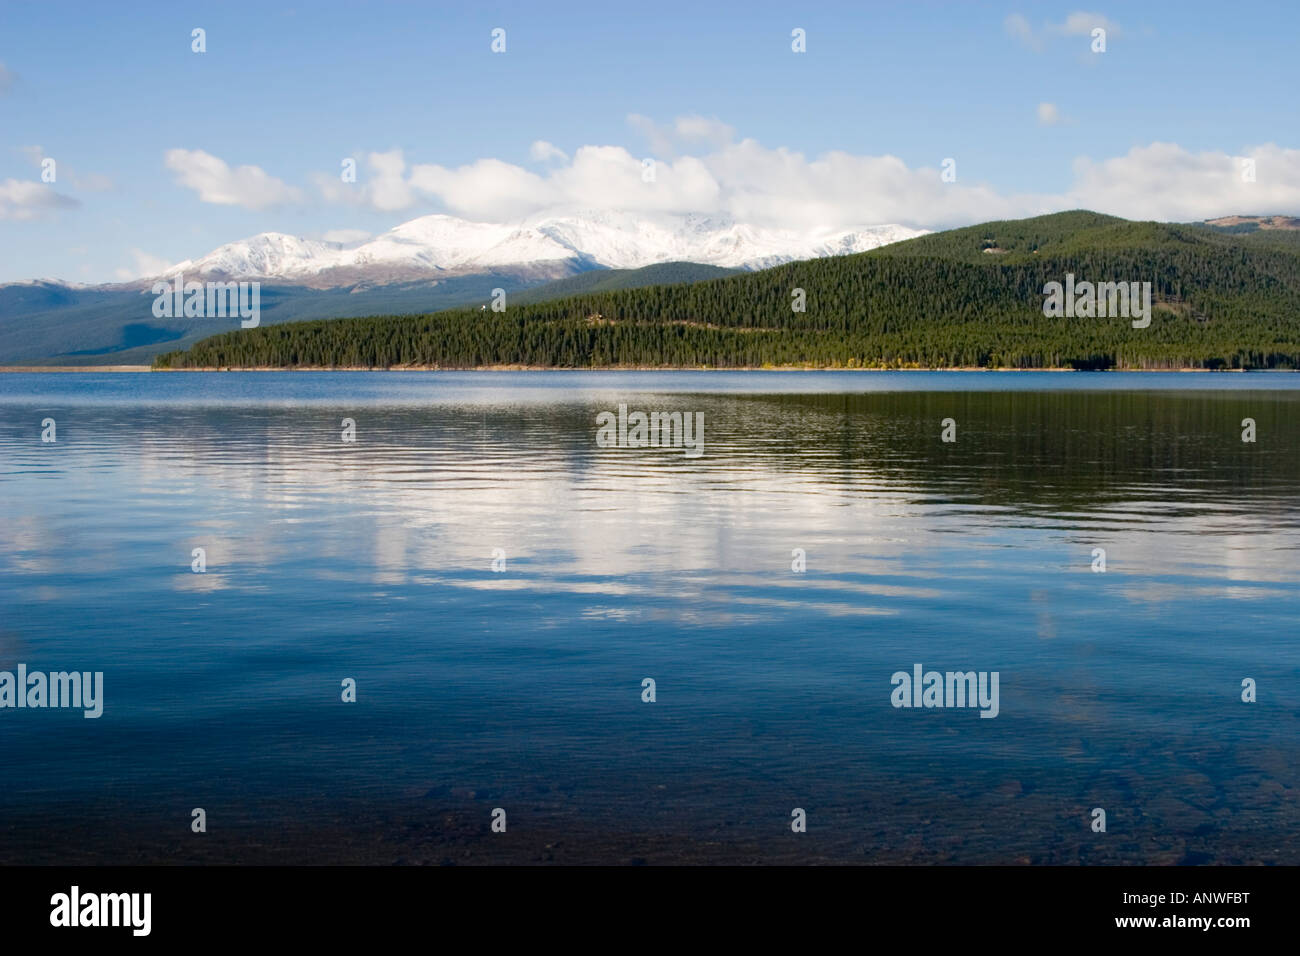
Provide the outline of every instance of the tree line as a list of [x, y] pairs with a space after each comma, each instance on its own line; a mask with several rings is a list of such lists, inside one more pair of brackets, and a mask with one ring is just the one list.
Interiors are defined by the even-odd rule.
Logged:
[[[156, 367], [473, 367], [504, 365], [559, 367], [735, 367], [800, 366], [842, 368], [957, 367], [1192, 368], [1300, 368], [1300, 244], [1274, 240], [1266, 244], [1200, 227], [1137, 223], [1089, 213], [1065, 213], [929, 235], [859, 255], [810, 260], [709, 281], [597, 292], [492, 311], [457, 309], [430, 314], [287, 323], [221, 334], [156, 359]], [[1151, 281], [1154, 307], [1150, 327], [1136, 330], [1125, 318], [1048, 318], [1043, 315], [1044, 286], [1068, 273], [1088, 282]]]

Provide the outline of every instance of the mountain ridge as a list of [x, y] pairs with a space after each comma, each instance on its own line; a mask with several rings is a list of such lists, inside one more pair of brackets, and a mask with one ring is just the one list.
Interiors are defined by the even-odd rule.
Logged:
[[[377, 236], [347, 244], [270, 232], [221, 246], [206, 255], [171, 266], [157, 276], [100, 285], [41, 280], [0, 285], [0, 365], [148, 362], [163, 349], [183, 348], [212, 333], [212, 320], [153, 316], [153, 287], [157, 281], [255, 281], [260, 283], [261, 322], [430, 311], [488, 301], [498, 289], [511, 296], [533, 288], [546, 298], [545, 285], [595, 272], [631, 273], [662, 265], [685, 281], [807, 257], [851, 253], [921, 233], [903, 226], [872, 226], [857, 230], [803, 232], [765, 229], [714, 216], [692, 215], [643, 219], [620, 212], [544, 216], [512, 224], [477, 223], [440, 214], [411, 219]], [[645, 278], [632, 276], [592, 281], [609, 289], [624, 281], [639, 285]], [[694, 271], [680, 267], [683, 262], [700, 267]]]
[[[161, 351], [184, 348], [213, 333], [211, 319], [155, 319], [150, 312], [154, 297], [147, 287], [71, 287], [40, 281], [0, 286], [0, 366], [147, 364]], [[366, 287], [311, 288], [265, 283], [260, 290], [262, 324], [395, 313], [415, 313], [491, 302], [495, 289], [503, 289], [513, 302], [534, 302], [595, 289], [622, 289], [654, 284], [692, 282], [730, 274], [736, 270], [690, 263], [663, 263], [634, 270], [593, 269], [548, 282], [531, 282], [512, 274], [488, 273]]]
[[[585, 293], [547, 302], [511, 306], [501, 314], [452, 309], [440, 313], [285, 324], [212, 336], [184, 352], [159, 356], [157, 368], [401, 368], [549, 367], [576, 368], [928, 367], [1297, 369], [1300, 361], [1300, 232], [1260, 231], [1241, 235], [1200, 224], [1140, 222], [1078, 210], [1025, 219], [993, 222], [918, 237], [856, 255], [805, 260], [695, 283]], [[1125, 313], [1064, 319], [1045, 309], [1045, 293], [1068, 276], [1086, 283], [1137, 283], [1146, 287], [1146, 323]]]
[[558, 278], [595, 268], [634, 269], [665, 262], [691, 262], [728, 268], [757, 269], [799, 259], [861, 252], [926, 232], [894, 224], [809, 232], [766, 228], [717, 217], [691, 215], [646, 219], [625, 214], [589, 213], [538, 217], [511, 224], [480, 223], [436, 213], [405, 222], [377, 236], [347, 244], [271, 232], [228, 243], [199, 258], [178, 263], [160, 274], [163, 279], [181, 273], [202, 278], [290, 281], [313, 288], [332, 288], [359, 282], [390, 282], [503, 270], [531, 277]]

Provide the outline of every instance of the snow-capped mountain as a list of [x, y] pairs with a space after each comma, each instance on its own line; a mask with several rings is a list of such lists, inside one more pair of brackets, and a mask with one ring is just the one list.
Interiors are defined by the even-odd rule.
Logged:
[[476, 223], [445, 215], [430, 215], [404, 223], [381, 235], [358, 243], [342, 244], [269, 232], [225, 245], [202, 257], [178, 264], [163, 274], [276, 280], [324, 288], [360, 282], [377, 283], [498, 271], [522, 272], [540, 277], [556, 277], [593, 268], [637, 268], [661, 262], [684, 261], [728, 267], [762, 268], [793, 260], [861, 252], [925, 232], [898, 225], [872, 226], [854, 230], [809, 233], [759, 227], [708, 216], [684, 216], [651, 220], [618, 213], [599, 212], [537, 218], [514, 224]]

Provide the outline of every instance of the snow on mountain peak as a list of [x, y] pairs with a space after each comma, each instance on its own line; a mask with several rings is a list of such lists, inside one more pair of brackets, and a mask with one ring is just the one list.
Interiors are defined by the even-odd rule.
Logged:
[[926, 232], [897, 225], [880, 225], [851, 230], [813, 234], [741, 224], [722, 217], [699, 214], [649, 219], [609, 211], [585, 212], [541, 216], [513, 224], [477, 223], [438, 213], [414, 219], [373, 238], [349, 244], [302, 238], [280, 233], [265, 233], [222, 246], [205, 256], [173, 266], [165, 276], [179, 273], [306, 282], [316, 285], [345, 284], [367, 276], [377, 279], [420, 277], [438, 273], [465, 274], [515, 267], [584, 269], [596, 267], [635, 268], [668, 261], [685, 261], [729, 267], [762, 268], [793, 260], [861, 252]]

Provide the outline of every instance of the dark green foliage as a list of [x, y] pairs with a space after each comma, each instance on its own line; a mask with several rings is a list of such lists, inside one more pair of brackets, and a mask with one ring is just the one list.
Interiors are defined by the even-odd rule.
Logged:
[[668, 262], [632, 269], [597, 269], [530, 288], [510, 296], [510, 303], [519, 305], [577, 295], [666, 284], [687, 283], [719, 278], [738, 273], [740, 270], [687, 262]]
[[[556, 301], [511, 306], [505, 314], [458, 309], [429, 315], [296, 323], [223, 334], [158, 359], [158, 367], [349, 367], [518, 365], [558, 367], [736, 367], [783, 366], [855, 367], [1300, 368], [1300, 245], [1282, 239], [1263, 242], [1198, 226], [1134, 222], [1088, 212], [1070, 212], [1030, 219], [991, 223], [929, 235], [860, 255], [811, 260], [705, 282], [588, 293]], [[1154, 309], [1150, 328], [1136, 329], [1124, 318], [1044, 318], [1044, 283], [1064, 280], [1066, 272], [1093, 282], [1152, 281]], [[806, 312], [792, 311], [792, 291], [800, 287], [807, 295]]]

